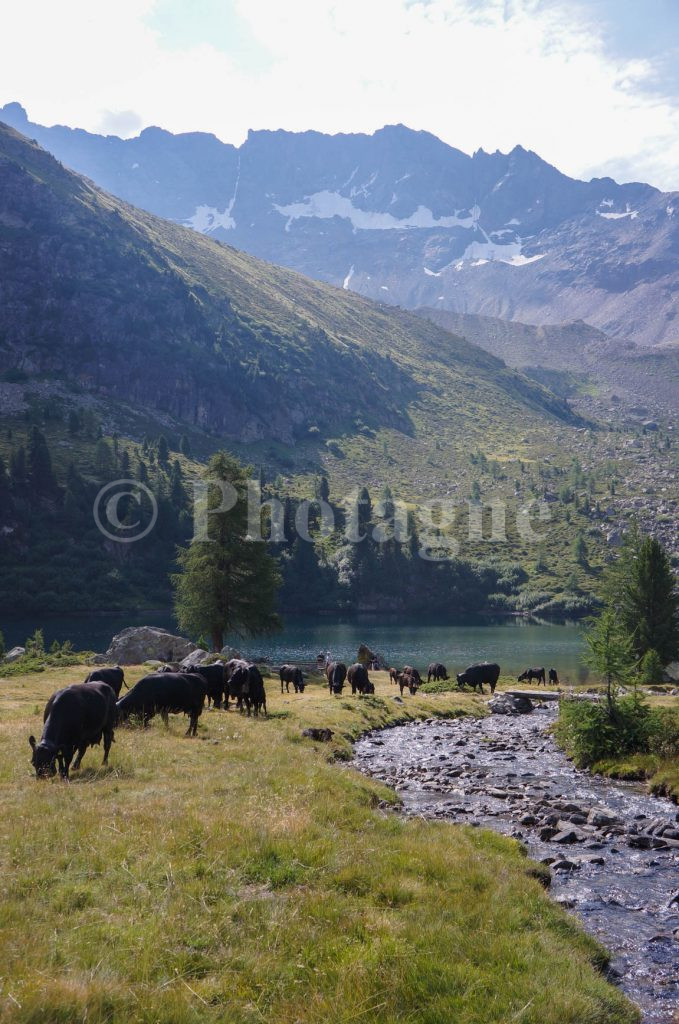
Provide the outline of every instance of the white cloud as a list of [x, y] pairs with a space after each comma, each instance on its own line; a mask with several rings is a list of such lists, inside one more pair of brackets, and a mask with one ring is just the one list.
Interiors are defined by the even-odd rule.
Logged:
[[[386, 123], [402, 122], [431, 132], [465, 151], [509, 149], [519, 142], [572, 175], [604, 174], [646, 180], [668, 189], [679, 187], [679, 108], [657, 92], [656, 68], [649, 61], [616, 59], [606, 51], [602, 39], [579, 15], [580, 7], [565, 0], [546, 5], [536, 0], [319, 0], [233, 0], [247, 33], [271, 56], [269, 66], [250, 69], [208, 41], [185, 48], [166, 48], [148, 22], [158, 0], [120, 0], [114, 5], [81, 0], [26, 0], [4, 19], [13, 23], [0, 39], [0, 103], [15, 99], [25, 104], [32, 119], [100, 130], [111, 112], [134, 112], [144, 124], [158, 124], [172, 131], [210, 130], [226, 141], [241, 142], [248, 128], [318, 129], [324, 131], [372, 131]], [[186, 19], [197, 9], [186, 2]]]

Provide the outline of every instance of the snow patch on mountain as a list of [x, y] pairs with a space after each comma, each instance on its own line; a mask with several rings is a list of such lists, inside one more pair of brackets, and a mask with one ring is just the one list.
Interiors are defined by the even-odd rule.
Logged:
[[[625, 212], [602, 212], [599, 210], [596, 211], [597, 215], [603, 218], [612, 220], [625, 218], [636, 219], [638, 216], [638, 211], [632, 209], [627, 202]], [[604, 200], [601, 205], [608, 205], [608, 201]]]
[[354, 275], [354, 266], [353, 263], [343, 281], [343, 286], [342, 286], [344, 290], [348, 290], [350, 286], [350, 283]]
[[198, 205], [192, 217], [182, 222], [184, 225], [204, 234], [209, 234], [220, 228], [227, 230], [235, 228], [235, 220], [231, 217], [230, 210], [230, 205], [220, 212], [217, 208], [204, 205]]
[[[346, 197], [337, 192], [326, 190], [322, 190], [306, 197], [303, 201], [284, 205], [274, 204], [274, 209], [287, 219], [285, 230], [289, 231], [292, 224], [295, 220], [302, 218], [330, 219], [336, 217], [349, 220], [354, 230], [399, 230], [413, 228], [447, 228], [454, 227], [473, 228], [477, 226], [481, 211], [478, 206], [473, 206], [466, 215], [464, 210], [456, 210], [454, 214], [436, 218], [429, 207], [419, 205], [413, 214], [404, 218], [398, 218], [389, 213], [365, 210], [354, 205], [351, 197]], [[375, 179], [371, 178], [367, 184], [361, 187], [361, 192]], [[352, 196], [359, 193], [352, 189]]]

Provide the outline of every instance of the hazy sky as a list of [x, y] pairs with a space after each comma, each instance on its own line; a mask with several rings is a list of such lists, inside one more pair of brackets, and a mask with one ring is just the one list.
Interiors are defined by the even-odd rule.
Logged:
[[0, 35], [0, 104], [18, 99], [35, 122], [63, 124], [128, 136], [153, 123], [172, 131], [209, 131], [226, 141], [240, 143], [249, 128], [315, 129], [327, 132], [372, 131], [390, 122], [430, 131], [463, 151], [509, 149], [520, 142], [573, 176], [611, 175], [619, 180], [645, 180], [665, 189], [679, 189], [679, 0], [114, 0], [7, 0]]

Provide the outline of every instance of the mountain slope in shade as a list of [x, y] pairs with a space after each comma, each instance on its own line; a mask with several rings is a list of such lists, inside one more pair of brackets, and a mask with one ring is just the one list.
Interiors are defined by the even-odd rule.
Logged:
[[473, 314], [463, 314], [425, 307], [417, 311], [421, 315], [503, 359], [507, 364], [536, 376], [553, 387], [558, 379], [535, 371], [554, 371], [558, 374], [569, 374], [581, 379], [585, 376], [603, 388], [602, 397], [615, 396], [624, 400], [627, 406], [644, 405], [661, 415], [675, 416], [679, 410], [679, 343], [668, 343], [652, 347], [637, 346], [630, 342], [623, 343], [580, 321], [563, 324], [537, 326]]
[[290, 271], [269, 265], [197, 233], [138, 210], [106, 194], [10, 128], [0, 125], [0, 357], [7, 384], [23, 392], [32, 380], [94, 399], [110, 421], [122, 403], [161, 421], [187, 425], [215, 438], [248, 444], [269, 440], [319, 456], [327, 438], [367, 437], [382, 429], [408, 440], [416, 469], [418, 450], [434, 444], [433, 438], [455, 437], [462, 450], [487, 438], [489, 428], [504, 436], [578, 422], [567, 403], [486, 352], [419, 317], [307, 279]]
[[676, 296], [679, 279], [679, 193], [665, 194], [643, 183], [620, 185], [608, 178], [584, 182], [571, 179], [519, 145], [509, 154], [477, 152], [471, 158], [427, 133], [391, 125], [370, 136], [256, 131], [238, 149], [201, 132], [176, 136], [157, 128], [147, 128], [136, 138], [123, 140], [58, 126], [48, 128], [32, 124], [18, 103], [0, 108], [0, 117], [37, 140], [61, 160], [127, 201], [261, 257], [383, 302], [411, 308], [425, 306], [535, 323], [560, 323], [579, 318], [613, 336], [648, 345], [679, 338]]

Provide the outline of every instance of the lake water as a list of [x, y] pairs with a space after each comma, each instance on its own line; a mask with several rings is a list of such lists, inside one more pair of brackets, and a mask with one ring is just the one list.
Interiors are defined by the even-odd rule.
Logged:
[[[271, 636], [244, 640], [232, 637], [229, 642], [251, 657], [263, 656], [274, 662], [314, 661], [319, 651], [329, 650], [333, 657], [350, 662], [354, 660], [360, 642], [383, 655], [388, 663], [399, 667], [408, 662], [420, 668], [433, 660], [442, 660], [450, 670], [459, 670], [476, 661], [497, 661], [505, 672], [518, 672], [529, 666], [555, 667], [563, 681], [585, 681], [587, 670], [582, 668], [583, 630], [578, 625], [542, 624], [521, 619], [484, 620], [450, 623], [384, 620], [372, 618], [355, 620], [287, 619], [282, 631]], [[44, 629], [46, 642], [70, 640], [76, 648], [103, 651], [108, 647], [112, 635], [129, 625], [157, 625], [177, 632], [171, 612], [157, 611], [130, 615], [62, 616], [35, 621], [4, 619], [0, 624], [8, 646], [20, 643], [39, 625]]]

